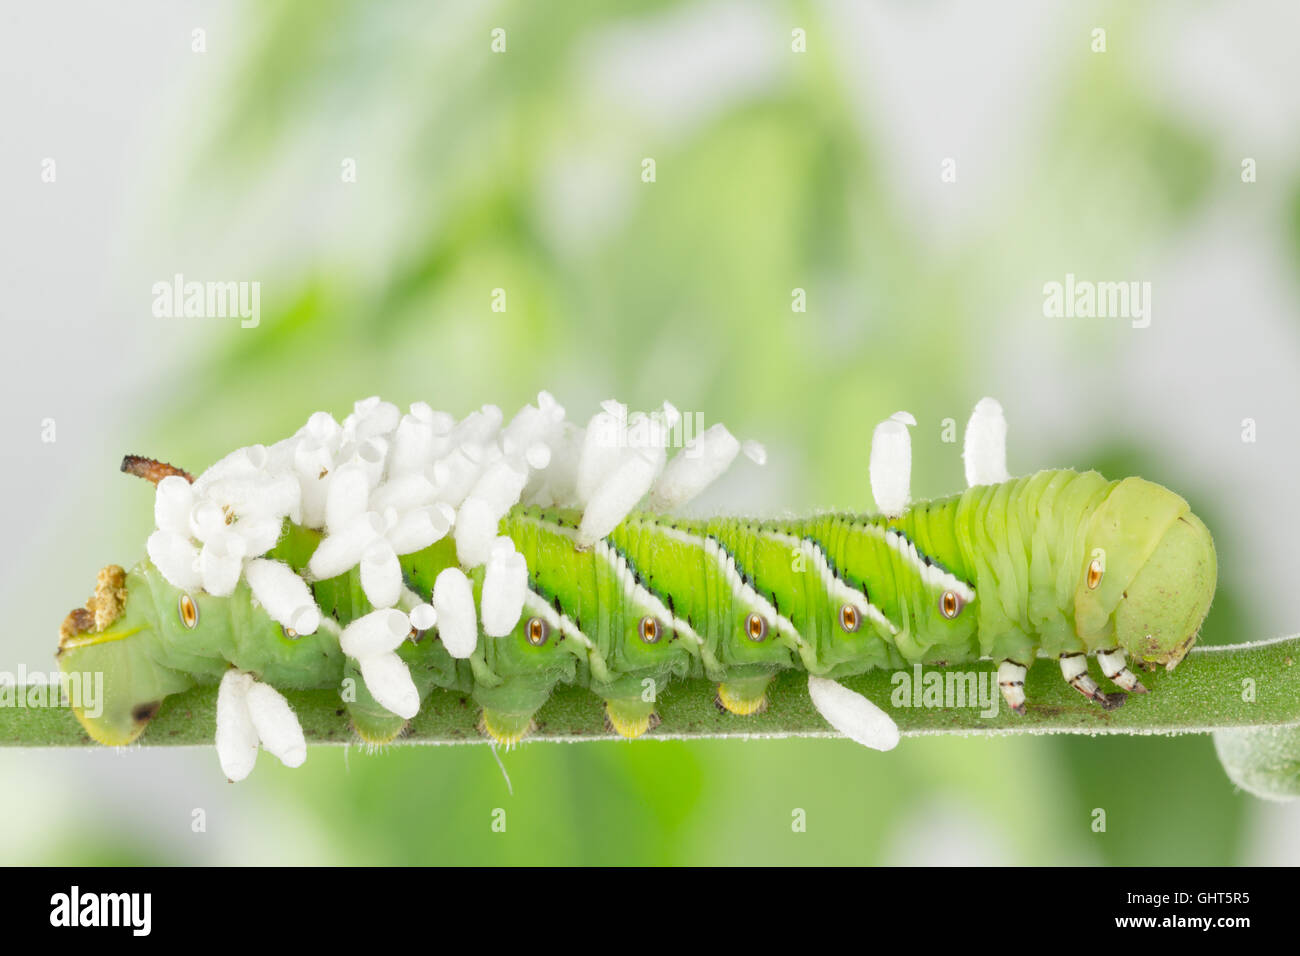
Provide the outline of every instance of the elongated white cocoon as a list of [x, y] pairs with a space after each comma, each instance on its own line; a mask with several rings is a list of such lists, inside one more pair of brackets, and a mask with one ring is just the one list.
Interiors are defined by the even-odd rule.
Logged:
[[330, 413], [319, 411], [312, 414], [302, 430], [323, 446], [336, 448], [342, 432], [342, 426]]
[[386, 526], [381, 516], [373, 512], [368, 512], [354, 518], [336, 534], [328, 534], [318, 545], [309, 562], [308, 569], [316, 579], [326, 579], [342, 574], [358, 564], [366, 548], [386, 531]]
[[332, 478], [333, 456], [328, 448], [319, 443], [317, 439], [307, 436], [295, 448], [293, 465], [294, 471], [298, 478], [301, 491], [302, 522], [306, 527], [319, 528], [324, 527], [326, 495]]
[[538, 393], [537, 406], [541, 412], [553, 421], [557, 423], [563, 420], [566, 413], [564, 407], [560, 405], [549, 391], [543, 390]]
[[195, 590], [201, 586], [202, 577], [197, 569], [199, 551], [188, 538], [172, 531], [157, 530], [147, 540], [146, 549], [150, 559], [170, 584], [183, 590]]
[[411, 623], [406, 614], [394, 608], [373, 611], [351, 622], [341, 633], [339, 639], [340, 648], [346, 656], [361, 660], [370, 657], [395, 651], [409, 635]]
[[871, 488], [878, 509], [887, 516], [900, 516], [910, 501], [911, 450], [909, 433], [906, 425], [894, 417], [879, 424], [873, 434], [869, 464]]
[[862, 695], [833, 680], [809, 675], [808, 684], [810, 697], [817, 710], [835, 730], [855, 741], [872, 749], [886, 751], [893, 749], [900, 742], [899, 728], [890, 716]]
[[315, 633], [319, 628], [322, 622], [322, 616], [320, 610], [315, 604], [300, 607], [290, 615], [288, 627], [298, 635], [307, 635]]
[[212, 500], [200, 499], [195, 504], [190, 514], [190, 530], [193, 537], [201, 541], [206, 541], [226, 531], [226, 516], [221, 506]]
[[403, 555], [420, 551], [442, 538], [449, 532], [451, 525], [443, 511], [434, 507], [423, 507], [402, 514], [386, 535], [396, 554]]
[[238, 583], [246, 554], [246, 547], [241, 537], [233, 533], [226, 533], [212, 538], [204, 544], [199, 556], [199, 569], [205, 591], [215, 596], [224, 597], [231, 595]]
[[474, 485], [481, 471], [481, 455], [475, 445], [459, 446], [435, 464], [435, 482], [438, 488], [437, 499], [458, 508]]
[[222, 770], [230, 781], [235, 782], [246, 778], [256, 763], [259, 738], [248, 709], [247, 694], [253, 682], [252, 676], [231, 669], [222, 677], [217, 696], [215, 745]]
[[484, 633], [492, 637], [502, 637], [510, 634], [520, 620], [528, 587], [528, 574], [525, 558], [517, 552], [494, 551], [486, 565], [481, 597], [481, 617]]
[[405, 719], [413, 718], [419, 711], [419, 695], [406, 664], [396, 653], [389, 652], [359, 659], [359, 667], [367, 688], [378, 703], [387, 710]]
[[503, 423], [504, 417], [502, 410], [499, 406], [489, 404], [483, 406], [477, 411], [471, 413], [457, 425], [454, 431], [454, 440], [459, 444], [485, 445], [495, 441]]
[[435, 579], [432, 602], [437, 615], [440, 637], [450, 656], [461, 659], [468, 658], [473, 652], [477, 643], [477, 624], [471, 584], [465, 574], [458, 568], [445, 568]]
[[278, 758], [286, 766], [293, 768], [302, 765], [306, 758], [307, 752], [305, 738], [300, 724], [286, 699], [270, 685], [254, 681], [248, 689], [246, 695], [247, 710], [253, 726], [264, 748]]
[[434, 434], [430, 418], [423, 418], [413, 414], [416, 406], [412, 405], [413, 413], [404, 416], [397, 427], [393, 440], [389, 465], [390, 474], [398, 475], [421, 470], [432, 463], [434, 442]]
[[542, 439], [553, 423], [539, 408], [526, 404], [514, 417], [504, 429], [501, 438], [501, 447], [507, 455], [517, 454], [534, 442]]
[[406, 472], [379, 485], [370, 496], [370, 509], [381, 512], [385, 509], [391, 507], [401, 512], [431, 504], [434, 500], [436, 491], [433, 466], [424, 469]]
[[248, 477], [226, 479], [209, 485], [204, 492], [206, 499], [223, 507], [223, 514], [231, 512], [238, 516], [283, 518], [287, 516], [296, 522], [300, 520], [301, 500], [301, 488], [296, 476], [287, 472], [276, 475], [260, 474]]
[[727, 469], [740, 451], [740, 444], [722, 424], [715, 424], [694, 439], [669, 461], [650, 491], [650, 506], [657, 510], [671, 510], [689, 501], [701, 492]]
[[362, 441], [354, 448], [348, 462], [360, 465], [366, 474], [369, 485], [372, 489], [380, 483], [384, 475], [389, 444], [387, 440], [383, 437], [376, 435]]
[[520, 468], [508, 460], [504, 459], [489, 466], [478, 480], [470, 494], [470, 498], [476, 498], [487, 503], [499, 518], [518, 502], [528, 478], [527, 468]]
[[313, 596], [305, 581], [284, 562], [259, 558], [248, 562], [244, 572], [253, 595], [272, 618], [285, 627], [291, 627], [299, 634], [309, 634], [314, 632], [319, 623], [319, 611], [315, 617], [314, 626], [304, 629], [308, 625], [313, 623], [311, 616], [303, 616], [300, 612], [307, 608], [316, 609]]
[[578, 532], [578, 547], [589, 548], [620, 524], [650, 488], [663, 466], [663, 451], [659, 448], [657, 456], [654, 449], [639, 449], [634, 451], [609, 475], [592, 496], [585, 509]]
[[336, 533], [357, 516], [369, 510], [370, 485], [366, 469], [360, 465], [351, 463], [339, 466], [330, 478], [325, 501], [325, 525], [330, 534]]
[[401, 417], [401, 412], [397, 406], [389, 402], [379, 400], [368, 405], [364, 412], [360, 408], [356, 410], [357, 420], [353, 428], [358, 440], [366, 440], [373, 437], [388, 436], [397, 428]]
[[156, 525], [159, 529], [186, 536], [190, 535], [189, 516], [194, 504], [194, 497], [191, 485], [185, 478], [177, 475], [171, 475], [162, 479], [157, 485], [154, 510]]
[[[576, 494], [579, 501], [584, 504], [589, 501], [607, 477], [620, 464], [626, 445], [626, 420], [607, 409], [593, 416], [587, 425], [576, 470]], [[622, 409], [624, 417], [627, 410]]]
[[378, 539], [367, 547], [360, 562], [360, 580], [363, 591], [372, 605], [377, 608], [387, 608], [396, 604], [401, 595], [402, 581], [400, 562], [390, 543], [385, 539]]
[[1010, 477], [1007, 468], [1006, 453], [1007, 423], [1000, 403], [990, 397], [985, 397], [976, 404], [965, 431], [963, 456], [967, 483], [971, 487], [1008, 481]]
[[246, 556], [253, 557], [262, 555], [275, 546], [279, 539], [283, 530], [283, 522], [281, 518], [243, 518], [230, 527], [231, 532], [238, 535], [242, 539]]
[[767, 458], [767, 454], [766, 447], [760, 442], [753, 440], [748, 440], [742, 443], [742, 453], [757, 465], [762, 466], [766, 464]]
[[260, 444], [237, 449], [216, 462], [195, 479], [194, 488], [196, 496], [202, 496], [210, 485], [216, 482], [234, 478], [246, 478], [254, 476], [262, 470], [267, 460], [266, 449]]
[[412, 627], [419, 631], [426, 631], [436, 626], [437, 620], [436, 610], [431, 604], [423, 603], [410, 610], [409, 619]]
[[551, 460], [552, 454], [550, 447], [542, 441], [535, 441], [527, 446], [525, 453], [525, 459], [531, 469], [538, 470], [547, 468]]
[[492, 544], [496, 536], [501, 515], [487, 502], [472, 495], [464, 501], [457, 513], [455, 529], [455, 538], [458, 560], [465, 567], [472, 568], [483, 564], [488, 558]]

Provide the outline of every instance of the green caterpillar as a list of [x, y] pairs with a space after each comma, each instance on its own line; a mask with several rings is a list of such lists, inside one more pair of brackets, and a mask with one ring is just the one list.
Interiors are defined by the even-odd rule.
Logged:
[[[482, 709], [483, 732], [508, 745], [523, 739], [556, 684], [577, 682], [604, 700], [608, 725], [622, 736], [637, 737], [656, 726], [655, 695], [672, 680], [703, 677], [716, 683], [718, 706], [742, 716], [763, 708], [771, 679], [788, 668], [806, 671], [814, 701], [835, 728], [871, 746], [892, 747], [888, 716], [834, 681], [869, 669], [993, 659], [1007, 705], [1024, 713], [1024, 674], [1037, 657], [1058, 658], [1065, 680], [1104, 707], [1117, 706], [1124, 694], [1103, 692], [1086, 669], [1090, 654], [1121, 691], [1144, 692], [1125, 659], [1174, 668], [1194, 642], [1216, 588], [1217, 566], [1211, 535], [1181, 496], [1140, 478], [1109, 481], [1096, 473], [1055, 470], [987, 483], [1005, 472], [1005, 426], [995, 402], [982, 401], [968, 427], [965, 454], [970, 489], [951, 498], [908, 503], [908, 415], [882, 423], [873, 440], [871, 478], [881, 515], [829, 514], [787, 520], [693, 519], [629, 510], [648, 490], [651, 502], [687, 498], [729, 464], [739, 444], [715, 428], [694, 440], [676, 468], [663, 462], [671, 405], [659, 421], [606, 410], [621, 440], [647, 422], [647, 446], [596, 440], [600, 415], [584, 431], [567, 424], [546, 394], [503, 429], [497, 413], [455, 424], [414, 408], [409, 416], [364, 427], [375, 416], [373, 399], [337, 428], [315, 425], [339, 440], [331, 472], [358, 465], [348, 434], [384, 445], [381, 466], [359, 454], [371, 474], [366, 507], [398, 500], [400, 508], [366, 511], [367, 519], [310, 516], [312, 489], [300, 482], [298, 505], [257, 510], [246, 503], [222, 506], [222, 521], [269, 546], [236, 556], [241, 572], [221, 597], [192, 582], [179, 587], [149, 558], [128, 572], [106, 567], [89, 605], [70, 614], [61, 631], [59, 661], [64, 672], [103, 672], [106, 699], [98, 716], [76, 713], [94, 740], [117, 746], [135, 740], [170, 693], [222, 681], [218, 724], [243, 742], [222, 760], [232, 778], [247, 772], [259, 741], [289, 763], [306, 755], [290, 713], [271, 688], [342, 688], [351, 721], [366, 742], [392, 741], [428, 695], [444, 689], [470, 694]], [[402, 499], [401, 427], [415, 421], [443, 439], [412, 460], [446, 462], [467, 448], [498, 447], [502, 454], [481, 456], [471, 478], [455, 480], [455, 467], [414, 472], [436, 492]], [[270, 450], [251, 485], [267, 491], [281, 462], [313, 441], [311, 426]], [[128, 469], [159, 482], [160, 529], [164, 485], [196, 513], [180, 484], [189, 477], [167, 466], [133, 460]], [[330, 556], [359, 525], [369, 528], [360, 559], [341, 573], [323, 577]], [[215, 590], [220, 555], [208, 559], [212, 536], [193, 563]], [[416, 512], [435, 526], [421, 539], [393, 531]], [[401, 587], [380, 583], [390, 562]], [[299, 581], [309, 598], [284, 603]], [[292, 571], [284, 589], [266, 583]], [[150, 552], [169, 566], [160, 542]]]

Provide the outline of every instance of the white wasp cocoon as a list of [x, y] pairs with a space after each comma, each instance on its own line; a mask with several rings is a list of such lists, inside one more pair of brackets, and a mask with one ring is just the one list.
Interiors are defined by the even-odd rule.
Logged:
[[240, 519], [231, 527], [231, 531], [242, 539], [246, 556], [251, 558], [264, 554], [276, 545], [283, 531], [282, 518], [258, 517]]
[[300, 433], [309, 436], [324, 447], [337, 447], [342, 431], [342, 426], [329, 412], [317, 411], [310, 416]]
[[219, 685], [216, 710], [216, 728], [215, 743], [222, 771], [230, 781], [235, 782], [246, 778], [256, 763], [259, 738], [248, 709], [247, 696], [254, 679], [250, 676], [232, 669], [226, 672]]
[[889, 715], [862, 695], [833, 680], [809, 675], [808, 686], [810, 697], [815, 707], [834, 729], [858, 743], [876, 750], [887, 751], [893, 749], [901, 739], [897, 725]]
[[622, 459], [626, 446], [626, 408], [615, 403], [605, 402], [603, 411], [595, 414], [590, 420], [584, 434], [576, 472], [576, 494], [579, 502], [586, 504]]
[[457, 514], [455, 528], [455, 538], [458, 560], [463, 566], [471, 568], [479, 566], [487, 560], [496, 535], [501, 516], [491, 504], [471, 494], [462, 504]]
[[369, 497], [369, 509], [382, 512], [389, 507], [401, 512], [431, 504], [436, 496], [436, 480], [433, 467], [429, 466], [418, 470], [408, 471], [379, 485]]
[[388, 533], [388, 540], [396, 554], [405, 555], [420, 551], [444, 537], [451, 529], [451, 522], [442, 508], [432, 507], [424, 507], [409, 511], [399, 517]]
[[399, 475], [421, 470], [432, 461], [435, 439], [431, 419], [431, 412], [426, 404], [423, 409], [429, 412], [428, 418], [415, 413], [415, 406], [412, 406], [412, 413], [402, 417], [393, 438], [389, 468], [391, 475]]
[[298, 479], [301, 492], [302, 521], [305, 526], [318, 529], [324, 527], [327, 493], [332, 481], [333, 456], [330, 450], [313, 437], [307, 436], [297, 444], [293, 454], [293, 469]]
[[250, 478], [261, 472], [267, 462], [267, 453], [265, 447], [260, 445], [255, 445], [237, 449], [216, 462], [196, 478], [193, 484], [195, 496], [204, 496], [208, 487], [217, 482], [231, 479]]
[[382, 536], [387, 529], [383, 518], [375, 512], [367, 512], [355, 517], [336, 534], [327, 534], [317, 547], [309, 562], [308, 569], [316, 579], [328, 579], [344, 573], [357, 565], [366, 549], [376, 538]]
[[201, 541], [206, 541], [225, 531], [227, 526], [225, 512], [219, 504], [212, 500], [201, 499], [196, 502], [190, 513], [189, 523], [191, 535]]
[[401, 595], [402, 581], [400, 562], [391, 544], [385, 539], [377, 539], [369, 545], [363, 553], [360, 563], [360, 581], [364, 594], [375, 608], [389, 608], [396, 604]]
[[473, 652], [477, 643], [477, 620], [474, 605], [472, 587], [466, 575], [458, 568], [445, 568], [435, 580], [432, 598], [438, 621], [440, 637], [450, 656], [461, 659], [468, 658]]
[[470, 494], [471, 499], [475, 498], [486, 502], [499, 518], [518, 502], [528, 479], [528, 472], [526, 468], [518, 467], [507, 459], [503, 459], [489, 466], [480, 477]]
[[394, 651], [361, 658], [358, 662], [362, 677], [370, 693], [381, 706], [400, 717], [407, 719], [413, 718], [419, 711], [419, 695], [406, 664]]
[[746, 440], [742, 445], [742, 453], [751, 461], [760, 466], [766, 465], [767, 455], [766, 447], [760, 442], [753, 440]]
[[437, 616], [436, 611], [431, 604], [421, 603], [411, 609], [409, 616], [411, 626], [419, 631], [426, 631], [436, 626], [437, 622]]
[[395, 651], [408, 636], [412, 623], [408, 616], [395, 608], [389, 608], [374, 611], [354, 620], [343, 629], [339, 637], [340, 648], [346, 656], [359, 660]]
[[191, 485], [185, 478], [178, 475], [169, 475], [159, 482], [156, 490], [154, 514], [157, 528], [180, 535], [189, 536], [189, 515], [194, 505], [194, 497]]
[[434, 464], [434, 476], [438, 500], [456, 508], [460, 506], [477, 480], [481, 470], [481, 455], [476, 447], [471, 445], [461, 445]]
[[215, 596], [226, 597], [232, 594], [239, 581], [247, 551], [244, 541], [237, 533], [229, 532], [213, 537], [204, 544], [199, 556], [199, 570], [205, 591]]
[[[320, 617], [310, 590], [305, 581], [285, 563], [261, 558], [248, 561], [244, 574], [254, 597], [274, 620], [286, 627], [291, 627], [300, 635], [314, 633], [319, 623]], [[310, 613], [304, 615], [303, 610], [316, 611], [314, 618]]]
[[195, 590], [201, 586], [202, 579], [197, 567], [199, 551], [187, 538], [172, 531], [159, 530], [151, 534], [146, 543], [147, 554], [164, 578], [172, 585], [183, 590]]
[[977, 403], [968, 422], [964, 437], [963, 458], [967, 483], [970, 487], [1001, 483], [1009, 480], [1006, 455], [1007, 423], [1000, 403], [991, 397], [985, 397]]
[[910, 501], [911, 451], [910, 436], [906, 419], [915, 420], [905, 413], [899, 413], [878, 425], [874, 430], [871, 447], [869, 468], [872, 493], [878, 508], [883, 514], [893, 517], [901, 515]]
[[664, 467], [664, 452], [662, 448], [634, 449], [603, 482], [588, 502], [579, 526], [577, 541], [579, 548], [589, 548], [616, 528], [649, 490]]
[[525, 459], [531, 469], [540, 470], [547, 468], [551, 460], [552, 454], [550, 447], [542, 441], [535, 441], [528, 445], [525, 452]]
[[741, 449], [740, 443], [722, 424], [715, 424], [694, 439], [669, 461], [651, 489], [649, 503], [654, 509], [671, 510], [693, 499], [729, 468]]
[[487, 562], [481, 596], [481, 617], [484, 633], [491, 637], [504, 637], [514, 629], [521, 617], [528, 588], [528, 574], [525, 557], [512, 549], [496, 548]]
[[307, 755], [306, 741], [300, 724], [286, 699], [277, 691], [267, 684], [254, 681], [246, 692], [246, 705], [251, 722], [264, 748], [279, 759], [286, 766], [293, 768], [302, 765]]
[[325, 497], [325, 527], [330, 534], [337, 533], [355, 518], [369, 510], [370, 484], [366, 469], [357, 463], [340, 465], [332, 474]]

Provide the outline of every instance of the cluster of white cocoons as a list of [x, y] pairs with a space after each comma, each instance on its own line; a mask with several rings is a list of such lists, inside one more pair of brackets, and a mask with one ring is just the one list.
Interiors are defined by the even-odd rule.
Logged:
[[[491, 638], [509, 635], [521, 618], [528, 589], [528, 568], [511, 539], [499, 533], [502, 518], [518, 503], [580, 510], [577, 547], [590, 549], [645, 499], [657, 511], [682, 507], [720, 476], [741, 453], [760, 465], [766, 461], [763, 445], [738, 440], [717, 423], [668, 456], [682, 416], [669, 402], [652, 413], [631, 412], [615, 400], [606, 401], [584, 428], [565, 419], [565, 409], [546, 391], [507, 422], [499, 407], [486, 405], [461, 419], [418, 402], [405, 411], [375, 396], [358, 402], [343, 421], [318, 411], [294, 435], [273, 444], [241, 448], [216, 463], [192, 482], [175, 475], [159, 481], [155, 504], [156, 529], [146, 547], [157, 570], [175, 587], [228, 597], [244, 580], [258, 605], [294, 635], [312, 635], [325, 623], [307, 583], [359, 569], [360, 585], [375, 611], [353, 622], [339, 637], [344, 653], [357, 660], [369, 691], [386, 709], [409, 719], [420, 703], [407, 666], [396, 653], [408, 633], [435, 627], [448, 652], [460, 659], [474, 654], [480, 629]], [[422, 603], [404, 587], [399, 558], [422, 550], [451, 534], [460, 567], [443, 570], [435, 581], [431, 603]], [[324, 534], [303, 576], [265, 555], [276, 545], [285, 518]], [[223, 682], [227, 705], [218, 707], [218, 736], [228, 744], [221, 761], [233, 780], [252, 739]], [[466, 569], [485, 568], [478, 609]], [[236, 760], [231, 740], [238, 741], [244, 756]]]
[[257, 758], [259, 745], [278, 758], [288, 767], [299, 767], [306, 760], [306, 742], [300, 724], [284, 697], [269, 685], [256, 681], [252, 675], [232, 669], [224, 675], [218, 690], [216, 728], [216, 747], [223, 772], [233, 782], [244, 779], [252, 770]]

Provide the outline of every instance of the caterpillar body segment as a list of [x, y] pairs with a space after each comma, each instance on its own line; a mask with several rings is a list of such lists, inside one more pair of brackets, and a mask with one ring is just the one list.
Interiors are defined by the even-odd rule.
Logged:
[[[872, 484], [890, 499], [881, 514], [828, 513], [792, 519], [697, 518], [633, 511], [592, 541], [574, 475], [602, 508], [625, 496], [617, 453], [576, 433], [553, 430], [564, 412], [544, 399], [503, 428], [500, 413], [478, 412], [456, 426], [417, 406], [397, 424], [397, 409], [367, 402], [339, 430], [359, 442], [355, 447], [317, 416], [289, 444], [229, 456], [194, 482], [193, 539], [168, 509], [192, 493], [178, 468], [158, 476], [159, 524], [147, 558], [128, 573], [106, 568], [87, 607], [70, 614], [61, 632], [59, 659], [64, 672], [96, 670], [106, 674], [103, 713], [76, 715], [96, 741], [119, 746], [137, 738], [167, 696], [197, 685], [220, 685], [218, 751], [232, 780], [248, 772], [258, 744], [288, 761], [299, 754], [274, 688], [337, 688], [360, 739], [375, 746], [395, 739], [432, 693], [452, 691], [470, 696], [481, 709], [480, 730], [507, 748], [527, 737], [557, 684], [589, 687], [610, 731], [637, 737], [658, 726], [657, 696], [674, 681], [692, 678], [714, 682], [718, 707], [740, 719], [764, 709], [771, 680], [791, 668], [809, 674], [809, 696], [833, 728], [868, 745], [888, 750], [899, 737], [887, 713], [837, 680], [873, 669], [995, 660], [1003, 699], [1018, 714], [1026, 710], [1025, 674], [1038, 656], [1058, 659], [1064, 680], [1106, 708], [1145, 690], [1125, 663], [1176, 665], [1194, 641], [1214, 591], [1217, 571], [1211, 535], [1178, 495], [1139, 478], [1110, 481], [1094, 472], [1052, 470], [1004, 480], [1006, 423], [996, 402], [982, 401], [973, 414], [964, 455], [971, 488], [945, 499], [910, 501], [910, 416], [894, 416], [872, 461]], [[265, 537], [267, 514], [247, 504], [258, 481], [273, 491], [281, 533], [244, 558], [262, 563], [234, 580], [203, 575], [211, 562], [246, 554], [242, 541]], [[564, 459], [564, 450], [593, 448], [603, 473]], [[1118, 692], [1108, 694], [1087, 672], [1091, 655]], [[237, 503], [222, 502], [211, 522], [213, 489], [233, 488]], [[422, 461], [423, 454], [435, 465], [390, 475], [395, 461]], [[616, 405], [601, 414], [633, 430], [625, 410]], [[720, 470], [707, 463], [677, 469], [688, 476]], [[711, 440], [730, 463], [736, 441]], [[328, 477], [332, 464], [341, 479], [323, 490], [310, 484]], [[683, 480], [659, 497], [680, 499]]]

